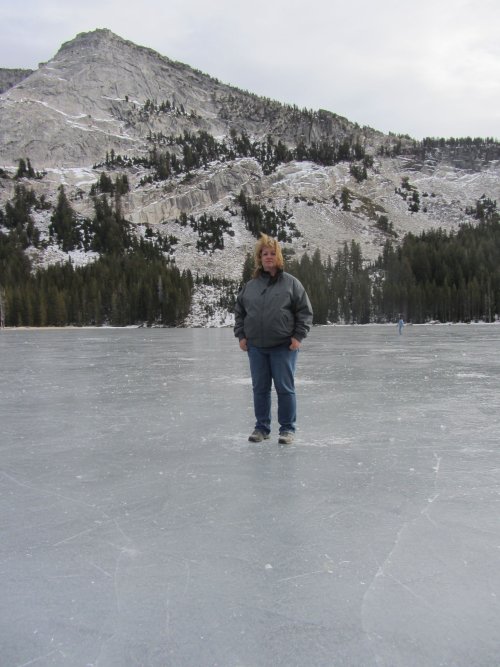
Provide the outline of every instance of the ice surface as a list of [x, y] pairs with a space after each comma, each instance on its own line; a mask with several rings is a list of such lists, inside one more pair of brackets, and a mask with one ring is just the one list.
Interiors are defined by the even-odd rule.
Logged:
[[276, 429], [271, 440], [258, 444], [247, 443], [253, 420], [247, 362], [230, 330], [124, 330], [0, 331], [0, 459], [0, 662], [2, 666], [127, 667], [363, 667], [489, 667], [500, 664], [500, 453], [498, 434], [500, 407], [499, 326], [408, 326], [400, 337], [394, 327], [315, 327], [300, 352], [297, 377], [299, 432], [294, 446], [278, 446]]

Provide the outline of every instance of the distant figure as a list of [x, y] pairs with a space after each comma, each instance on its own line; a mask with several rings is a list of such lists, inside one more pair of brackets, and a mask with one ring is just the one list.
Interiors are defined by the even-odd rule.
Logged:
[[404, 324], [404, 320], [401, 318], [400, 317], [398, 324], [399, 335], [401, 335], [403, 330]]
[[244, 285], [237, 298], [235, 309], [235, 335], [239, 340], [240, 349], [248, 354], [252, 380], [255, 416], [255, 429], [248, 439], [252, 442], [259, 442], [269, 438], [271, 427], [271, 388], [274, 381], [278, 401], [279, 444], [291, 444], [294, 438], [296, 417], [296, 400], [294, 384], [294, 377], [298, 351], [312, 324], [313, 315], [309, 298], [302, 284], [294, 277], [283, 270], [284, 262], [280, 245], [277, 240], [263, 234], [255, 246], [254, 257], [255, 270], [252, 279]]

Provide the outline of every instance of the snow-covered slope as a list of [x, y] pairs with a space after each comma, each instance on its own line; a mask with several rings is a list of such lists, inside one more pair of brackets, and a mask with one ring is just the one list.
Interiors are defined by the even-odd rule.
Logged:
[[[424, 150], [408, 137], [396, 137], [358, 126], [330, 112], [299, 110], [224, 85], [207, 75], [122, 39], [105, 29], [79, 35], [62, 46], [54, 58], [0, 96], [0, 167], [8, 178], [0, 178], [0, 207], [10, 200], [20, 182], [54, 205], [61, 183], [78, 215], [92, 217], [93, 203], [89, 191], [104, 170], [112, 179], [126, 173], [131, 189], [119, 202], [124, 216], [136, 226], [137, 234], [144, 235], [147, 228], [178, 238], [172, 255], [178, 267], [197, 274], [239, 281], [246, 254], [251, 251], [256, 238], [247, 229], [236, 199], [241, 191], [254, 202], [287, 215], [300, 234], [285, 245], [289, 255], [298, 257], [319, 249], [323, 259], [334, 258], [345, 242], [358, 241], [366, 260], [376, 259], [389, 235], [380, 226], [381, 217], [389, 222], [396, 242], [409, 232], [418, 233], [431, 228], [456, 229], [461, 223], [474, 221], [466, 212], [482, 195], [497, 201], [500, 197], [500, 148], [494, 145], [485, 151], [467, 143]], [[110, 150], [134, 159], [147, 156], [153, 145], [151, 138], [204, 131], [220, 142], [230, 141], [231, 132], [245, 133], [252, 142], [281, 141], [290, 149], [320, 141], [357, 143], [372, 161], [362, 182], [353, 176], [349, 161], [327, 166], [297, 159], [281, 163], [269, 174], [253, 156], [239, 156], [213, 161], [201, 168], [162, 181], [143, 183], [151, 171], [137, 163], [126, 167], [102, 165]], [[227, 221], [223, 249], [205, 253], [197, 249], [198, 236], [191, 226], [178, 223], [182, 214], [196, 218], [204, 214]], [[217, 312], [215, 288], [198, 287], [189, 324], [226, 323], [225, 314]], [[47, 248], [28, 250], [36, 266], [65, 260], [70, 256], [50, 243]], [[17, 161], [27, 157], [43, 178], [15, 180]], [[47, 241], [51, 210], [36, 213], [35, 223]], [[93, 260], [95, 255], [78, 253], [70, 257], [75, 264]], [[418, 197], [418, 210], [411, 212], [407, 195]], [[169, 111], [159, 111], [159, 104], [169, 102]]]

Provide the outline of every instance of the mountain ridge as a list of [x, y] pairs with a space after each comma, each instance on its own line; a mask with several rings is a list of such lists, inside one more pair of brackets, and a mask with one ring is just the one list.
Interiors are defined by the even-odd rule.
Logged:
[[[382, 134], [368, 128], [360, 128], [346, 119], [325, 111], [307, 114], [277, 102], [265, 99], [223, 83], [182, 63], [175, 62], [151, 49], [133, 44], [106, 29], [99, 29], [89, 33], [81, 33], [74, 39], [64, 43], [53, 58], [5, 93], [0, 102], [0, 115], [6, 139], [0, 141], [0, 154], [12, 164], [29, 153], [33, 160], [48, 166], [89, 166], [103, 158], [106, 151], [125, 152], [132, 150], [145, 152], [147, 148], [144, 138], [145, 131], [176, 133], [188, 128], [207, 131], [216, 136], [227, 134], [231, 126], [260, 138], [270, 133], [288, 141], [313, 140], [336, 133], [340, 136], [355, 132], [372, 137]], [[178, 117], [141, 119], [138, 110], [149, 99], [160, 103], [165, 100], [184, 108], [184, 114]], [[23, 142], [22, 137], [36, 120], [26, 109], [31, 105], [36, 105], [41, 118], [35, 129], [37, 142]], [[70, 148], [65, 152], [60, 146], [61, 130], [64, 144]], [[28, 129], [23, 123], [24, 116], [28, 116]], [[57, 122], [61, 117], [66, 121], [63, 125]]]

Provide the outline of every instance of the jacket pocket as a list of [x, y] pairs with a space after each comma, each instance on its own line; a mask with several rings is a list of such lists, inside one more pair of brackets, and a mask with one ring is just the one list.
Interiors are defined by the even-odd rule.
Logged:
[[290, 311], [286, 310], [282, 310], [280, 313], [280, 332], [285, 336], [292, 336], [294, 329], [294, 319], [293, 315]]

